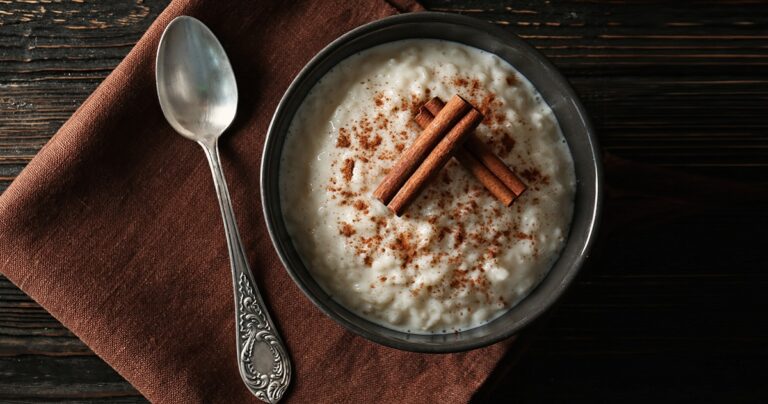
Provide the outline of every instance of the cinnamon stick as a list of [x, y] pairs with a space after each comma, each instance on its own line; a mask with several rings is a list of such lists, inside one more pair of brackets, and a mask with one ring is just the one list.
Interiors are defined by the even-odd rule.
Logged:
[[434, 114], [434, 119], [424, 129], [421, 134], [409, 148], [405, 150], [400, 158], [391, 169], [384, 179], [374, 192], [373, 195], [383, 203], [388, 204], [441, 140], [472, 108], [471, 104], [456, 94], [441, 110]]
[[[515, 193], [511, 190], [498, 178], [463, 146], [457, 149], [455, 155], [456, 159], [477, 179], [483, 184], [485, 188], [503, 204], [507, 207], [511, 205], [516, 198]], [[423, 105], [418, 114], [414, 117], [414, 121], [421, 127], [427, 126], [434, 117]], [[433, 98], [431, 102], [437, 99], [441, 105], [443, 103], [438, 98]]]
[[526, 189], [526, 185], [507, 167], [505, 163], [490, 150], [487, 145], [480, 140], [476, 135], [468, 138], [464, 146], [467, 149], [498, 178], [510, 189], [514, 192], [516, 196], [520, 196]]
[[[467, 140], [463, 147], [467, 149], [470, 153], [486, 167], [508, 188], [518, 197], [525, 191], [526, 186], [514, 172], [510, 170], [502, 160], [493, 153], [494, 152], [473, 133]], [[422, 122], [428, 121], [430, 115], [437, 115], [445, 105], [439, 97], [434, 97], [421, 108], [418, 115], [414, 119], [420, 126]], [[486, 185], [490, 192], [494, 192]], [[503, 199], [499, 198], [502, 202], [506, 204]]]
[[483, 115], [472, 107], [432, 150], [395, 195], [387, 206], [399, 217], [425, 186], [443, 167], [451, 157], [453, 153], [483, 120]]

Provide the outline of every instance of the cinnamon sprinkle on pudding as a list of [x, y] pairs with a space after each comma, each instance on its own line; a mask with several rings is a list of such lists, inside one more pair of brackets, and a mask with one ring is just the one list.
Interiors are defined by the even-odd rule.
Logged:
[[[552, 111], [523, 75], [494, 55], [461, 44], [435, 40], [419, 39], [394, 42], [368, 49], [339, 63], [313, 87], [294, 117], [287, 136], [280, 165], [280, 198], [288, 233], [308, 270], [334, 299], [365, 318], [394, 329], [419, 333], [449, 333], [476, 327], [499, 316], [528, 294], [554, 263], [565, 242], [572, 216], [575, 181], [572, 158]], [[399, 218], [374, 196], [374, 191], [423, 130], [413, 121], [420, 108], [435, 96], [447, 102], [456, 93], [481, 112], [483, 119], [472, 135], [518, 174], [527, 187], [508, 208], [456, 159], [450, 159], [423, 188]]]

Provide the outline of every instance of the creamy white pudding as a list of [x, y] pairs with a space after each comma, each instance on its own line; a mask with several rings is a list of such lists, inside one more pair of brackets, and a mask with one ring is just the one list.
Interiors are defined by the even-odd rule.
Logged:
[[[572, 215], [575, 180], [572, 158], [552, 111], [529, 82], [509, 64], [493, 54], [453, 42], [415, 38], [381, 45], [347, 58], [332, 69], [313, 87], [294, 117], [287, 136], [280, 165], [280, 196], [285, 223], [293, 242], [309, 271], [334, 299], [365, 318], [394, 329], [416, 333], [454, 332], [474, 327], [498, 317], [528, 294], [553, 264], [565, 243]], [[371, 194], [400, 155], [421, 132], [412, 120], [419, 106], [436, 95], [446, 101], [457, 93], [477, 107], [486, 117], [475, 133], [522, 178], [529, 188], [509, 208], [502, 205], [454, 159], [449, 162], [434, 181], [429, 184], [401, 218], [394, 215]]]

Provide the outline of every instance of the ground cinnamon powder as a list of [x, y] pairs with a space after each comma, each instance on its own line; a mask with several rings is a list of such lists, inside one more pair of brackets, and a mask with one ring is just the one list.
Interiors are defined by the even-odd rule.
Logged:
[[[535, 241], [532, 236], [513, 229], [497, 230], [492, 222], [483, 224], [470, 231], [463, 225], [467, 216], [475, 214], [485, 208], [478, 203], [478, 198], [486, 192], [480, 185], [470, 183], [461, 192], [470, 196], [468, 203], [451, 204], [455, 196], [449, 191], [454, 175], [466, 175], [454, 160], [448, 163], [441, 173], [437, 181], [446, 187], [429, 184], [416, 204], [434, 202], [453, 222], [450, 227], [440, 224], [440, 216], [426, 217], [426, 224], [431, 227], [432, 238], [426, 242], [410, 232], [400, 232], [385, 216], [369, 216], [371, 195], [359, 192], [349, 191], [345, 185], [351, 181], [356, 164], [371, 165], [394, 160], [421, 129], [408, 123], [410, 131], [393, 130], [392, 119], [398, 112], [405, 111], [413, 116], [429, 97], [430, 91], [425, 91], [423, 96], [415, 95], [394, 100], [380, 92], [374, 94], [370, 113], [338, 129], [336, 148], [351, 150], [352, 154], [341, 161], [333, 161], [332, 165], [341, 167], [341, 176], [330, 181], [326, 188], [339, 205], [351, 205], [363, 217], [367, 217], [373, 224], [373, 236], [358, 234], [350, 223], [339, 222], [339, 234], [344, 236], [349, 247], [362, 258], [365, 266], [370, 267], [376, 256], [388, 250], [400, 258], [403, 274], [412, 294], [425, 293], [446, 298], [467, 289], [479, 292], [487, 304], [509, 305], [503, 298], [493, 295], [484, 269], [478, 264], [465, 268], [456, 268], [447, 276], [447, 284], [425, 286], [415, 280], [421, 260], [426, 257], [432, 266], [443, 260], [458, 265], [464, 261], [463, 257], [452, 253], [469, 247], [483, 251], [482, 257], [496, 259], [505, 243], [512, 239]], [[485, 90], [478, 80], [458, 75], [449, 81], [461, 89], [463, 95], [486, 116], [484, 124], [490, 128], [492, 136], [484, 141], [501, 157], [506, 158], [515, 153], [516, 139], [505, 130], [506, 115], [494, 112], [504, 106], [496, 95]], [[520, 174], [531, 186], [546, 180], [535, 168], [522, 166]], [[450, 241], [448, 251], [443, 251], [429, 246]], [[499, 217], [508, 213], [496, 207], [491, 207], [492, 217]], [[394, 149], [381, 147], [385, 138], [394, 140]], [[512, 76], [505, 78], [508, 85], [515, 85], [518, 78]], [[393, 241], [383, 244], [383, 240], [392, 240], [390, 235], [394, 231], [397, 235]], [[376, 280], [383, 283], [389, 279], [383, 275]], [[393, 105], [386, 112], [381, 110], [386, 104]]]

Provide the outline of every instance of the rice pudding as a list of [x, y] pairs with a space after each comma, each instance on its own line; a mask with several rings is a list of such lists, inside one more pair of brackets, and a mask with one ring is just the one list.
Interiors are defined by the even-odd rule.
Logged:
[[[563, 248], [571, 220], [576, 183], [571, 155], [552, 111], [529, 82], [507, 62], [492, 54], [459, 43], [427, 39], [411, 39], [379, 45], [347, 58], [327, 73], [311, 90], [296, 113], [288, 131], [280, 164], [280, 198], [285, 223], [294, 245], [311, 274], [333, 299], [365, 318], [396, 330], [418, 333], [444, 333], [470, 329], [498, 317], [528, 294], [549, 270]], [[448, 99], [457, 93], [477, 107], [486, 117], [474, 133], [526, 182], [528, 189], [509, 208], [500, 203], [453, 158], [399, 218], [371, 195], [400, 155], [422, 131], [412, 120], [418, 108], [433, 96]]]

